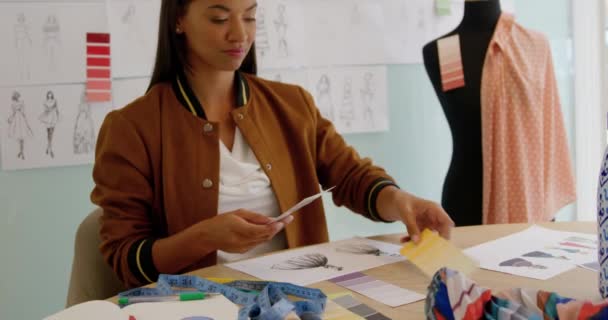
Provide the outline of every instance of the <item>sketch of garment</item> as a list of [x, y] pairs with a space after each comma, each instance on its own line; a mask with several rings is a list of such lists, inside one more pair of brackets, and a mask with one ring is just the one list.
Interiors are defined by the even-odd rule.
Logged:
[[270, 269], [281, 270], [299, 270], [320, 268], [333, 269], [340, 271], [344, 268], [342, 267], [328, 264], [328, 258], [321, 254], [315, 253], [307, 254], [290, 259], [282, 263], [274, 264]]
[[594, 246], [583, 245], [578, 243], [572, 242], [560, 242], [559, 245], [561, 246], [578, 248], [589, 249], [596, 249], [596, 247]]
[[28, 122], [25, 112], [25, 105], [19, 92], [15, 91], [12, 96], [11, 113], [8, 119], [8, 137], [15, 140], [19, 143], [19, 151], [17, 155], [17, 158], [25, 160], [24, 148], [25, 140], [33, 136], [33, 132]]
[[352, 80], [350, 77], [346, 77], [344, 85], [343, 96], [340, 110], [339, 115], [340, 119], [347, 127], [351, 127], [351, 121], [355, 120], [355, 112], [354, 99], [352, 89]]
[[91, 109], [90, 104], [87, 103], [85, 94], [83, 93], [79, 107], [78, 114], [76, 118], [74, 130], [73, 141], [74, 154], [88, 154], [94, 151], [95, 144], [96, 140], [93, 120], [91, 116]]
[[286, 8], [284, 4], [279, 4], [277, 8], [277, 13], [278, 17], [274, 22], [278, 37], [278, 56], [284, 58], [289, 56], [289, 53], [287, 39], [287, 31], [288, 25], [286, 20], [285, 13]]
[[317, 105], [323, 117], [333, 122], [335, 120], [334, 115], [334, 108], [332, 99], [331, 94], [331, 84], [329, 78], [326, 74], [323, 74], [319, 80], [316, 87], [317, 92], [316, 99]]
[[266, 23], [266, 18], [264, 8], [260, 7], [257, 12], [257, 31], [255, 44], [257, 52], [259, 53], [260, 57], [264, 57], [270, 49], [270, 45], [269, 36]]
[[521, 258], [515, 258], [513, 259], [507, 260], [500, 263], [499, 266], [504, 267], [525, 267], [537, 269], [547, 269], [547, 267], [542, 265], [536, 265], [529, 261]]
[[598, 241], [581, 237], [573, 236], [572, 236], [565, 239], [563, 240], [566, 241], [575, 242], [579, 243], [592, 244], [597, 245], [598, 243]]
[[361, 95], [361, 99], [363, 107], [363, 119], [367, 121], [371, 121], [373, 127], [374, 122], [373, 105], [374, 105], [375, 87], [373, 83], [373, 73], [367, 72], [364, 76], [364, 82], [363, 89], [360, 90]]
[[357, 25], [361, 24], [361, 12], [358, 4], [354, 4], [353, 7], [351, 15], [351, 22], [353, 25]]
[[142, 28], [140, 26], [140, 21], [139, 17], [137, 13], [137, 6], [133, 3], [129, 3], [125, 12], [121, 18], [121, 22], [124, 26], [124, 31], [126, 28], [126, 38], [130, 44], [137, 44], [142, 47], [146, 49], [148, 43], [145, 32], [142, 32]]
[[391, 254], [383, 251], [371, 245], [364, 243], [359, 243], [357, 244], [347, 244], [336, 248], [336, 251], [346, 253], [361, 255], [385, 256], [397, 257], [401, 255], [397, 254]]
[[31, 54], [32, 40], [30, 34], [28, 25], [24, 14], [20, 13], [17, 18], [17, 22], [14, 27], [14, 32], [15, 46], [17, 57], [17, 64], [19, 71], [20, 77], [22, 80], [26, 80], [30, 78], [30, 60]]
[[60, 26], [57, 17], [54, 15], [49, 15], [43, 27], [43, 31], [44, 51], [47, 56], [49, 69], [51, 71], [55, 71], [57, 68], [57, 58], [59, 54], [59, 49], [61, 44], [60, 31]]
[[53, 145], [53, 137], [56, 126], [60, 119], [59, 111], [58, 107], [57, 102], [52, 91], [48, 91], [46, 97], [46, 101], [43, 103], [44, 109], [43, 113], [39, 116], [39, 120], [44, 124], [47, 130], [47, 143], [46, 154], [53, 158], [54, 158]]
[[543, 258], [552, 258], [556, 259], [569, 260], [567, 257], [563, 256], [555, 256], [551, 254], [545, 252], [539, 251], [533, 251], [523, 255], [524, 257]]
[[592, 251], [589, 251], [581, 249], [568, 248], [552, 247], [547, 247], [547, 249], [554, 250], [558, 250], [566, 252], [572, 254], [579, 254], [586, 255], [590, 253]]

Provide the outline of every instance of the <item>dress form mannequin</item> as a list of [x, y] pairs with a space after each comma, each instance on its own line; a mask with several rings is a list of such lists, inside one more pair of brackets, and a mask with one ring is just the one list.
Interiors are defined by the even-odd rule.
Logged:
[[500, 0], [485, 0], [481, 1], [465, 1], [464, 17], [459, 26], [453, 31], [441, 38], [458, 34], [460, 38], [461, 53], [465, 83], [465, 87], [443, 92], [440, 67], [437, 45], [437, 39], [427, 44], [423, 49], [423, 54], [425, 67], [444, 111], [452, 134], [453, 144], [453, 153], [451, 163], [444, 183], [442, 197], [442, 204], [444, 208], [458, 226], [477, 225], [482, 224], [483, 186], [483, 175], [481, 115], [481, 81], [483, 67], [487, 50], [497, 24], [501, 15]]

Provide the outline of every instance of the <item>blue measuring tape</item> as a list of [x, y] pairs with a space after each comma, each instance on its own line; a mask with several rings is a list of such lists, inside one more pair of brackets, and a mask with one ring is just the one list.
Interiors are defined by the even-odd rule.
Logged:
[[[158, 279], [156, 288], [136, 288], [120, 293], [118, 297], [157, 296], [161, 296], [179, 294], [187, 290], [174, 290], [173, 288], [193, 289], [208, 293], [220, 293], [232, 302], [243, 306], [239, 311], [238, 320], [282, 320], [293, 310], [301, 319], [310, 320], [320, 319], [324, 311], [327, 299], [326, 295], [319, 289], [307, 288], [288, 283], [261, 281], [237, 281], [221, 284], [190, 275], [171, 275], [161, 274]], [[306, 300], [289, 301], [288, 294]], [[242, 290], [260, 292], [258, 293], [246, 292]]]

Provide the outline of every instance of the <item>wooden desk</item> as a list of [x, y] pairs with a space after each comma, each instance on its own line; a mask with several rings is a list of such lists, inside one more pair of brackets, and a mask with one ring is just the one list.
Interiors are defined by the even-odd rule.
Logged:
[[[600, 299], [597, 287], [598, 274], [592, 271], [580, 268], [576, 268], [568, 272], [545, 281], [531, 279], [485, 270], [479, 270], [472, 274], [472, 278], [480, 285], [495, 290], [522, 287], [534, 288], [561, 293], [562, 295], [574, 298], [596, 300]], [[430, 280], [409, 262], [401, 262], [368, 270], [363, 272], [376, 278], [425, 295]], [[497, 225], [455, 228], [452, 235], [452, 242], [460, 248], [466, 248], [523, 230], [530, 225], [524, 224], [515, 224], [511, 225]], [[353, 296], [389, 317], [396, 319], [424, 319], [424, 301], [396, 308], [392, 308], [353, 292]], [[202, 277], [213, 277], [247, 279], [257, 279], [251, 276], [221, 265], [217, 265], [190, 273]], [[569, 222], [567, 223], [553, 223], [541, 224], [541, 226], [557, 230], [590, 233], [596, 234], [596, 224], [591, 222]], [[327, 294], [344, 292], [349, 290], [326, 281], [325, 281], [309, 286], [321, 289]], [[384, 236], [371, 237], [374, 239], [398, 244], [400, 235], [388, 235]]]

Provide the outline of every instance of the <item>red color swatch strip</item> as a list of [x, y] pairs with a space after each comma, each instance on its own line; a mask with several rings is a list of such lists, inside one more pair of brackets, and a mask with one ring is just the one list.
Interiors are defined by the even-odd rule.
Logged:
[[438, 40], [437, 43], [440, 67], [443, 91], [444, 92], [463, 87], [465, 86], [465, 81], [464, 77], [461, 53], [459, 35], [455, 35]]
[[106, 33], [87, 33], [87, 59], [87, 86], [86, 90], [87, 94], [87, 100], [90, 102], [106, 102], [111, 101], [112, 97], [111, 86], [111, 59], [110, 34]]

